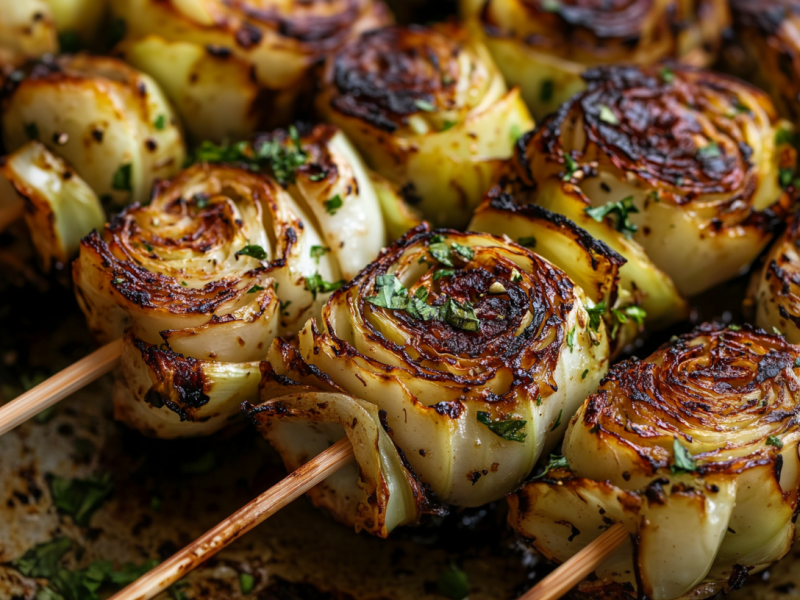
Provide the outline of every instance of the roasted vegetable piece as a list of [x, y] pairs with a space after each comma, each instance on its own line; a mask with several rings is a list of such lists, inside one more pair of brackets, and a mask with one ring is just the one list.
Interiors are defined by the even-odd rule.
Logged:
[[25, 218], [42, 267], [46, 271], [51, 268], [64, 269], [78, 252], [81, 238], [94, 229], [101, 229], [105, 221], [105, 214], [97, 196], [64, 160], [50, 152], [44, 145], [37, 141], [31, 141], [4, 159], [0, 165], [0, 173], [11, 183], [18, 194], [25, 199]]
[[125, 36], [117, 50], [132, 64], [150, 75], [162, 85], [184, 122], [190, 135], [197, 141], [235, 139], [251, 134], [258, 128], [273, 127], [306, 115], [304, 97], [310, 96], [315, 84], [312, 68], [327, 55], [361, 32], [392, 23], [391, 13], [382, 2], [375, 0], [142, 0], [110, 0], [117, 21], [124, 26]]
[[30, 140], [39, 140], [54, 153], [65, 159], [108, 207], [146, 201], [156, 180], [170, 177], [180, 169], [186, 154], [182, 133], [171, 106], [154, 80], [116, 59], [80, 54], [75, 56], [47, 57], [22, 67], [9, 77], [0, 94], [0, 112], [3, 140], [8, 151], [16, 150]]
[[618, 250], [614, 242], [589, 225], [589, 220], [606, 223], [641, 246], [651, 261], [671, 278], [682, 295], [695, 295], [742, 272], [767, 245], [775, 227], [793, 205], [793, 180], [796, 162], [791, 123], [780, 120], [768, 95], [734, 78], [706, 71], [676, 67], [632, 68], [632, 67], [595, 68], [585, 74], [589, 89], [574, 97], [521, 142], [515, 167], [525, 183], [552, 177], [574, 184], [584, 195], [579, 198], [570, 193], [554, 197], [546, 207], [565, 214]]
[[612, 368], [596, 393], [590, 396], [569, 424], [562, 451], [569, 467], [553, 470], [509, 496], [509, 522], [522, 537], [547, 557], [558, 562], [566, 560], [615, 523], [622, 523], [638, 542], [623, 545], [596, 572], [597, 580], [584, 584], [585, 591], [602, 595], [603, 589], [619, 585], [655, 600], [711, 596], [746, 575], [769, 567], [789, 551], [794, 540], [800, 478], [798, 414], [800, 410], [800, 349], [779, 337], [748, 326], [724, 328], [706, 324], [664, 346], [644, 361], [628, 360]]
[[730, 35], [724, 56], [723, 65], [738, 75], [752, 81], [769, 92], [782, 115], [793, 120], [795, 124], [800, 123], [800, 104], [797, 99], [800, 92], [800, 3], [796, 0], [761, 0], [757, 3], [746, 0], [730, 0], [735, 35]]
[[[596, 386], [608, 367], [608, 339], [602, 320], [592, 320], [588, 311], [594, 304], [564, 272], [519, 245], [491, 235], [429, 229], [425, 224], [407, 233], [356, 278], [331, 296], [319, 321], [309, 321], [299, 336], [299, 357], [291, 361], [294, 372], [324, 373], [353, 406], [375, 407], [383, 427], [406, 458], [411, 469], [442, 503], [460, 506], [478, 506], [501, 497], [526, 477], [541, 454], [555, 447], [573, 410]], [[335, 422], [330, 415], [312, 414], [313, 403], [291, 388], [297, 380], [278, 353], [272, 354], [262, 387], [262, 407], [245, 409], [257, 418], [269, 439], [275, 439], [287, 465], [294, 465], [308, 446], [297, 420]], [[619, 256], [598, 254], [596, 260], [609, 262], [609, 270], [599, 270], [594, 286], [603, 287], [599, 279], [608, 276], [613, 283]], [[407, 476], [389, 484], [404, 487]], [[353, 507], [341, 514], [356, 514]]]
[[89, 45], [95, 45], [107, 4], [105, 0], [0, 0], [0, 64], [5, 62], [14, 63], [60, 52], [73, 52]]
[[794, 344], [800, 344], [800, 281], [800, 255], [798, 255], [798, 243], [800, 243], [800, 221], [793, 215], [786, 230], [776, 241], [765, 257], [763, 267], [753, 273], [747, 298], [744, 306], [746, 315], [754, 315], [756, 324], [768, 331], [775, 331], [783, 333], [788, 341]]
[[501, 75], [484, 46], [459, 25], [450, 23], [429, 28], [420, 26], [384, 28], [366, 33], [327, 58], [321, 94], [317, 98], [318, 109], [325, 118], [345, 131], [375, 170], [402, 188], [408, 201], [418, 206], [425, 218], [439, 225], [463, 227], [468, 222], [470, 213], [497, 176], [503, 159], [510, 157], [516, 138], [534, 125], [516, 89], [508, 91]]
[[586, 84], [581, 75], [587, 68], [613, 64], [653, 65], [670, 58], [697, 66], [707, 66], [713, 62], [719, 49], [723, 33], [729, 24], [729, 8], [724, 0], [461, 0], [462, 13], [477, 34], [481, 35], [509, 84], [521, 86], [523, 97], [537, 120], [556, 110], [574, 94], [584, 89]]
[[[301, 138], [295, 130], [277, 132], [234, 147], [202, 146], [197, 155], [204, 160], [157, 186], [149, 206], [134, 205], [112, 219], [103, 233], [92, 233], [83, 240], [79, 259], [74, 266], [75, 289], [92, 331], [101, 343], [119, 338], [130, 326], [114, 398], [117, 417], [152, 436], [171, 437], [209, 434], [225, 426], [238, 415], [241, 401], [256, 400], [260, 360], [264, 359], [276, 334], [294, 335], [308, 318], [318, 314], [328, 295], [375, 257], [387, 240], [379, 200], [369, 174], [345, 138], [333, 128], [322, 125]], [[283, 180], [286, 190], [273, 177]]]

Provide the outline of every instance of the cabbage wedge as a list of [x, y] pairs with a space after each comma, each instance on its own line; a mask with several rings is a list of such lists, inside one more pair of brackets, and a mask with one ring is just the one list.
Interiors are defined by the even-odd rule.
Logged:
[[561, 104], [587, 86], [581, 75], [590, 67], [613, 64], [653, 65], [671, 59], [698, 66], [707, 66], [714, 62], [730, 19], [726, 0], [633, 0], [622, 2], [560, 0], [556, 2], [525, 0], [461, 0], [461, 13], [475, 33], [483, 39], [509, 85], [520, 86], [523, 97], [537, 121], [558, 110]]
[[[590, 219], [607, 225], [638, 244], [653, 264], [668, 275], [683, 296], [695, 295], [735, 276], [747, 268], [769, 242], [775, 228], [793, 205], [793, 179], [798, 155], [792, 145], [792, 124], [780, 120], [768, 95], [736, 79], [711, 72], [675, 66], [662, 68], [615, 67], [594, 69], [584, 74], [589, 90], [572, 98], [560, 111], [543, 122], [536, 132], [522, 140], [515, 167], [524, 179], [557, 178], [580, 189], [585, 207], [578, 207], [572, 194], [563, 194], [555, 201], [564, 205], [547, 207], [565, 214], [618, 250], [610, 239], [588, 225]], [[576, 217], [579, 210], [585, 213], [581, 221]]]
[[186, 155], [182, 131], [171, 106], [155, 81], [116, 59], [81, 54], [73, 56], [47, 57], [18, 71], [12, 85], [6, 85], [0, 98], [0, 116], [5, 147], [12, 152], [32, 140], [39, 140], [53, 152], [66, 160], [99, 197], [107, 208], [146, 201], [156, 180], [170, 177], [180, 169]]
[[25, 201], [25, 219], [43, 270], [47, 271], [53, 268], [60, 270], [65, 269], [72, 258], [77, 255], [82, 237], [92, 230], [102, 228], [105, 221], [105, 214], [98, 197], [64, 160], [53, 154], [41, 142], [31, 141], [5, 158], [0, 166], [0, 172], [13, 186], [16, 191]]
[[[307, 371], [324, 377], [352, 402], [376, 410], [382, 426], [407, 460], [407, 466], [442, 504], [475, 507], [498, 499], [521, 483], [542, 453], [554, 448], [572, 412], [596, 386], [608, 368], [609, 345], [603, 320], [591, 316], [592, 300], [559, 268], [511, 241], [490, 235], [431, 229], [422, 224], [406, 234], [348, 284], [332, 294], [319, 320], [310, 320], [298, 336], [298, 348]], [[266, 401], [268, 420], [262, 426], [278, 427], [285, 417], [283, 391], [265, 392], [274, 376], [266, 377], [261, 400]], [[610, 286], [615, 281], [617, 261], [601, 252], [596, 260], [606, 262]], [[280, 369], [279, 363], [270, 358], [271, 369]], [[306, 418], [314, 423], [320, 420], [310, 413]], [[291, 408], [296, 401], [294, 395], [285, 406]]]
[[570, 422], [563, 445], [563, 462], [509, 496], [509, 523], [529, 543], [553, 561], [564, 562], [615, 523], [622, 523], [637, 542], [621, 546], [596, 572], [596, 580], [584, 586], [596, 594], [619, 585], [655, 600], [708, 596], [727, 589], [748, 575], [764, 570], [788, 553], [794, 540], [800, 473], [798, 414], [800, 410], [800, 351], [780, 337], [749, 327], [704, 325], [666, 345], [643, 361], [629, 360], [612, 367], [597, 393], [591, 395]]
[[365, 33], [328, 58], [321, 92], [317, 98], [317, 107], [326, 120], [339, 126], [355, 144], [375, 171], [401, 187], [407, 200], [421, 210], [425, 218], [439, 225], [463, 227], [468, 222], [470, 213], [498, 175], [503, 161], [511, 155], [514, 143], [521, 133], [533, 127], [533, 123], [517, 89], [508, 90], [499, 71], [484, 46], [459, 25], [451, 23], [428, 28], [420, 26], [383, 28]]
[[109, 3], [115, 18], [125, 23], [125, 36], [117, 50], [133, 65], [152, 76], [162, 86], [195, 140], [223, 141], [249, 135], [260, 129], [275, 127], [307, 115], [306, 107], [315, 87], [314, 67], [327, 55], [363, 31], [391, 24], [392, 18], [387, 6], [376, 0], [114, 0]]

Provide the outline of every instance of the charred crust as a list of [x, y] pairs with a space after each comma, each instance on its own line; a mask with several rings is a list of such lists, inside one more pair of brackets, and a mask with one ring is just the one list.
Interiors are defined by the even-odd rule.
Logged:
[[[533, 137], [517, 148], [517, 167], [532, 182], [530, 151], [540, 152], [554, 161], [562, 162], [568, 151], [562, 144], [562, 132], [572, 127], [581, 127], [586, 137], [586, 147], [575, 152], [596, 152], [615, 167], [655, 188], [665, 200], [680, 206], [707, 195], [728, 195], [719, 204], [715, 231], [720, 232], [732, 227], [747, 227], [767, 234], [777, 227], [791, 203], [785, 191], [767, 210], [755, 210], [752, 206], [761, 177], [775, 175], [759, 173], [751, 160], [752, 149], [719, 125], [712, 131], [704, 130], [692, 113], [706, 113], [713, 118], [722, 115], [709, 107], [721, 102], [729, 102], [735, 111], [743, 92], [763, 97], [763, 93], [727, 76], [675, 65], [670, 67], [674, 75], [666, 82], [660, 75], [660, 67], [605, 66], [588, 69], [583, 75], [589, 89], [574, 97], [538, 126]], [[697, 135], [716, 144], [712, 153], [696, 142]]]
[[[800, 410], [795, 400], [799, 392], [795, 388], [793, 369], [797, 355], [796, 349], [782, 338], [748, 325], [732, 329], [719, 324], [703, 324], [670, 345], [666, 345], [645, 361], [626, 361], [612, 367], [601, 383], [601, 390], [589, 398], [584, 410], [583, 425], [602, 432], [602, 443], [621, 444], [637, 454], [643, 472], [654, 473], [673, 464], [672, 454], [650, 440], [675, 437], [692, 444], [691, 429], [712, 430], [721, 434], [730, 429], [738, 431], [738, 426], [727, 423], [731, 415], [748, 414], [759, 432], [781, 436], [797, 429]], [[696, 471], [700, 476], [715, 473], [738, 473], [757, 467], [771, 465], [780, 474], [780, 455], [759, 444], [747, 455], [728, 458], [726, 447], [700, 453]], [[660, 498], [657, 488], [645, 492], [652, 501]], [[760, 402], [762, 398], [774, 398], [769, 404]]]
[[447, 80], [454, 81], [459, 77], [457, 61], [453, 60], [460, 50], [458, 43], [435, 29], [413, 25], [406, 27], [390, 27], [366, 32], [343, 47], [333, 58], [329, 84], [335, 93], [330, 102], [331, 107], [342, 114], [362, 120], [380, 131], [392, 133], [407, 122], [409, 116], [423, 111], [426, 104], [432, 106], [447, 105], [452, 102], [453, 86]]
[[159, 394], [161, 400], [165, 406], [180, 416], [181, 421], [190, 420], [195, 420], [193, 413], [207, 404], [211, 398], [205, 393], [207, 384], [203, 371], [201, 362], [196, 359], [151, 345], [129, 334], [131, 341], [141, 354], [142, 358], [156, 378], [156, 382], [148, 393], [152, 400], [152, 392]]
[[502, 192], [495, 187], [488, 195], [490, 199], [489, 206], [497, 211], [508, 212], [536, 220], [544, 220], [560, 230], [566, 230], [569, 236], [579, 243], [581, 247], [592, 255], [600, 255], [618, 267], [623, 265], [628, 261], [602, 241], [593, 237], [592, 235], [565, 216], [551, 211], [535, 204], [518, 205], [511, 194]]

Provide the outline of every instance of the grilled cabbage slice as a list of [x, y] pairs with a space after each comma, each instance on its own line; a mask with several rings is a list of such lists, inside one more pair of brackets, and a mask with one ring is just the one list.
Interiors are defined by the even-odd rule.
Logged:
[[[349, 284], [334, 293], [323, 310], [322, 319], [309, 321], [299, 335], [299, 352], [309, 371], [325, 373], [339, 389], [360, 404], [375, 406], [386, 430], [407, 459], [409, 467], [442, 503], [463, 506], [479, 506], [513, 490], [530, 471], [541, 454], [555, 447], [573, 410], [596, 386], [608, 367], [608, 340], [602, 319], [591, 319], [592, 301], [563, 271], [517, 244], [491, 235], [429, 229], [425, 224], [408, 232]], [[280, 428], [287, 408], [293, 407], [296, 397], [284, 402], [285, 391], [262, 391], [263, 411], [271, 427]], [[613, 283], [615, 262], [609, 260], [609, 277]]]
[[276, 127], [304, 114], [305, 99], [314, 89], [313, 67], [328, 54], [362, 31], [390, 24], [392, 19], [387, 7], [378, 0], [172, 0], [111, 0], [112, 12], [125, 26], [125, 36], [118, 50], [126, 59], [159, 82], [175, 105], [191, 136], [197, 141], [209, 139], [219, 142], [252, 134], [257, 128]]
[[385, 28], [365, 33], [328, 58], [321, 92], [317, 99], [318, 110], [326, 119], [342, 128], [377, 172], [401, 187], [407, 200], [418, 206], [425, 218], [439, 225], [463, 227], [469, 221], [469, 215], [498, 174], [503, 159], [508, 158], [519, 135], [532, 127], [533, 123], [516, 89], [508, 91], [501, 75], [484, 46], [461, 27], [453, 23], [427, 27]]
[[554, 470], [509, 496], [509, 523], [545, 557], [561, 563], [603, 533], [612, 523], [622, 523], [638, 541], [621, 546], [596, 572], [597, 581], [587, 586], [599, 594], [602, 587], [621, 584], [655, 600], [710, 596], [743, 576], [765, 569], [785, 555], [794, 541], [800, 477], [798, 413], [800, 409], [800, 351], [782, 338], [747, 326], [726, 328], [706, 325], [671, 342], [643, 361], [628, 360], [612, 368], [597, 392], [589, 397], [570, 423], [562, 449], [570, 469]]
[[64, 160], [50, 152], [44, 145], [37, 141], [31, 141], [5, 158], [0, 165], [0, 173], [11, 183], [18, 194], [25, 199], [25, 218], [43, 270], [47, 271], [51, 268], [64, 269], [78, 252], [81, 238], [94, 229], [102, 228], [105, 221], [105, 214], [97, 196]]
[[186, 154], [182, 133], [171, 106], [154, 80], [116, 59], [81, 54], [41, 59], [16, 72], [9, 85], [4, 86], [0, 102], [3, 136], [6, 148], [12, 152], [34, 138], [67, 161], [108, 207], [147, 201], [155, 180], [169, 178], [180, 169]]
[[742, 272], [768, 243], [777, 224], [793, 203], [791, 188], [796, 159], [790, 123], [780, 120], [768, 95], [736, 79], [711, 72], [686, 68], [651, 68], [615, 67], [594, 69], [584, 74], [590, 88], [574, 97], [521, 143], [517, 169], [527, 171], [527, 179], [554, 177], [575, 185], [583, 194], [583, 221], [576, 217], [581, 208], [566, 194], [549, 209], [564, 213], [616, 249], [609, 239], [588, 226], [589, 219], [606, 223], [641, 246], [651, 261], [669, 276], [683, 295], [695, 295]]
[[343, 135], [330, 126], [318, 126], [301, 137], [294, 131], [278, 131], [229, 148], [203, 144], [196, 157], [204, 160], [157, 186], [149, 206], [134, 205], [110, 221], [103, 233], [92, 233], [83, 240], [79, 259], [74, 266], [76, 292], [92, 332], [101, 343], [116, 339], [129, 329], [115, 393], [116, 417], [151, 436], [172, 437], [210, 434], [238, 418], [241, 401], [257, 401], [259, 367], [276, 335], [295, 335], [310, 316], [318, 315], [328, 295], [375, 257], [387, 241], [380, 200], [367, 170]]
[[555, 2], [540, 0], [461, 0], [462, 13], [477, 34], [481, 35], [509, 84], [521, 86], [523, 97], [537, 120], [558, 109], [561, 104], [586, 87], [581, 75], [587, 68], [612, 64], [654, 65], [667, 59], [675, 59], [697, 66], [707, 66], [714, 61], [724, 32], [730, 21], [727, 3], [723, 0], [630, 0], [619, 2], [600, 0], [559, 0]]

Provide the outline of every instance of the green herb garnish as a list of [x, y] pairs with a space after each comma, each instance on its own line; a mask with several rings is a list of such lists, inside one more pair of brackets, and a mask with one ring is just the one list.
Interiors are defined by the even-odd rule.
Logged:
[[324, 202], [325, 208], [327, 213], [333, 216], [343, 205], [343, 201], [340, 195], [336, 193], [336, 195], [329, 199]]
[[584, 209], [584, 212], [597, 222], [603, 222], [606, 216], [611, 215], [615, 218], [615, 229], [629, 238], [638, 230], [637, 226], [629, 221], [629, 214], [639, 212], [633, 203], [633, 196], [629, 196], [617, 202], [611, 202], [599, 207], [588, 207]]
[[347, 282], [343, 279], [335, 282], [326, 282], [318, 272], [313, 275], [305, 277], [305, 286], [308, 291], [311, 292], [315, 300], [318, 293], [328, 293], [336, 290], [342, 287]]
[[109, 474], [105, 474], [100, 477], [91, 477], [84, 479], [70, 479], [57, 476], [53, 476], [50, 481], [50, 487], [54, 505], [60, 511], [71, 516], [76, 524], [82, 526], [87, 526], [94, 513], [112, 492], [114, 487]]
[[259, 245], [254, 245], [248, 244], [242, 248], [242, 249], [235, 253], [235, 257], [242, 256], [248, 256], [254, 258], [258, 260], [267, 260], [267, 254], [263, 247]]
[[489, 412], [478, 411], [477, 415], [477, 419], [481, 424], [485, 425], [496, 435], [508, 441], [522, 442], [526, 439], [527, 434], [521, 431], [525, 426], [528, 421], [514, 418], [496, 420], [492, 420]]
[[132, 176], [132, 163], [128, 163], [120, 166], [113, 175], [112, 184], [112, 188], [116, 190], [132, 192], [132, 184], [131, 180]]
[[568, 461], [564, 456], [551, 454], [549, 458], [548, 464], [546, 466], [544, 471], [538, 475], [531, 478], [536, 479], [544, 478], [549, 472], [553, 470], [564, 469], [570, 469]]
[[673, 444], [674, 462], [671, 467], [671, 471], [673, 474], [684, 473], [690, 473], [696, 471], [697, 467], [696, 461], [692, 455], [678, 440], [677, 436], [675, 436]]

